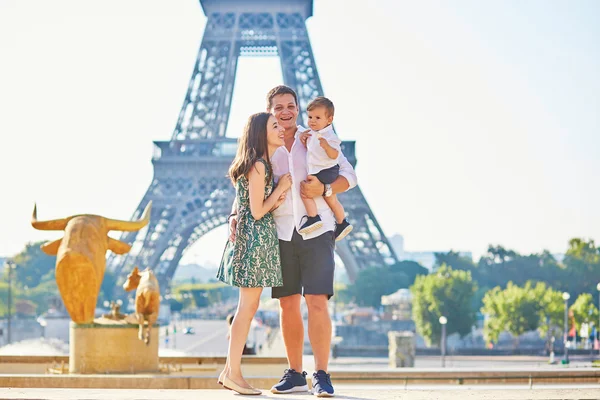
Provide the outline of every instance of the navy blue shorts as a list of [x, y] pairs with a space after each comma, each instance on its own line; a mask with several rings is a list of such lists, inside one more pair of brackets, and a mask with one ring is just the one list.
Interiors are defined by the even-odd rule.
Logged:
[[279, 244], [283, 279], [283, 286], [272, 288], [272, 298], [279, 298], [297, 294], [310, 295], [327, 295], [330, 299], [334, 293], [334, 277], [335, 263], [334, 258], [335, 240], [333, 231], [328, 231], [315, 238], [304, 240], [295, 228], [291, 241], [279, 240]]
[[339, 165], [336, 165], [332, 167], [327, 169], [322, 170], [316, 174], [314, 174], [319, 180], [321, 183], [326, 184], [330, 184], [334, 182], [337, 178], [339, 176], [339, 172], [340, 168]]

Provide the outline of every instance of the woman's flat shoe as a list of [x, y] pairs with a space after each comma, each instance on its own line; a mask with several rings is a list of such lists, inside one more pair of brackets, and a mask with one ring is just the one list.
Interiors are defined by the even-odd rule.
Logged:
[[254, 388], [245, 388], [240, 386], [233, 381], [228, 377], [226, 376], [223, 380], [223, 386], [228, 389], [232, 390], [240, 394], [245, 395], [259, 395], [263, 393], [259, 390]]

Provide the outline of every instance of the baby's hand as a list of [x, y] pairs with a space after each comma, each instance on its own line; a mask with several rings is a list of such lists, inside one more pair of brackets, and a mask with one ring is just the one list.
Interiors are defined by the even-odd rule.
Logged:
[[299, 135], [299, 140], [306, 148], [308, 139], [311, 137], [310, 131], [311, 130], [306, 130]]
[[327, 140], [323, 137], [318, 136], [318, 139], [320, 143], [320, 146], [324, 149], [326, 149], [330, 147], [330, 146]]

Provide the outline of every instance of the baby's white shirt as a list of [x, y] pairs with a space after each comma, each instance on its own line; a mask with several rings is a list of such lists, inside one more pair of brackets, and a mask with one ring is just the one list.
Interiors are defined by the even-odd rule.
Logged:
[[[341, 141], [337, 135], [333, 130], [332, 125], [330, 125], [319, 131], [310, 131], [311, 136], [307, 142], [307, 158], [308, 174], [314, 175], [322, 170], [330, 168], [338, 164], [338, 159], [341, 152]], [[319, 137], [323, 137], [328, 141], [329, 145], [339, 151], [338, 158], [332, 159], [328, 156], [325, 150], [320, 145]]]

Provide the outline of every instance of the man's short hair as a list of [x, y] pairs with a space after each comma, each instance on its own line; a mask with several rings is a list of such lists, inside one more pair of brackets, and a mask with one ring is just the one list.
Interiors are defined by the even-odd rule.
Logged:
[[293, 96], [296, 104], [298, 107], [298, 101], [296, 92], [291, 88], [287, 86], [283, 85], [279, 85], [270, 90], [267, 95], [267, 110], [270, 110], [272, 105], [272, 101], [273, 97], [278, 96], [276, 95], [290, 94]]
[[309, 103], [307, 107], [307, 111], [309, 111], [315, 108], [320, 107], [324, 107], [326, 110], [327, 114], [329, 117], [333, 117], [335, 109], [334, 108], [333, 102], [327, 98], [323, 96], [318, 96]]

